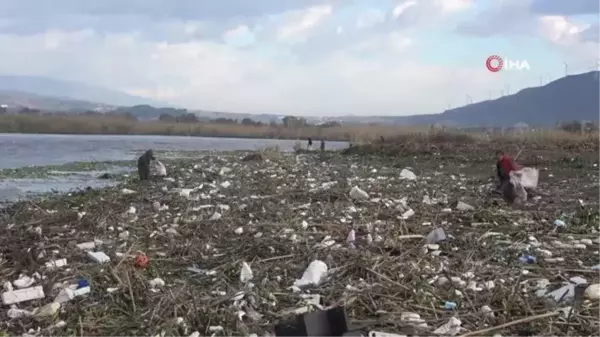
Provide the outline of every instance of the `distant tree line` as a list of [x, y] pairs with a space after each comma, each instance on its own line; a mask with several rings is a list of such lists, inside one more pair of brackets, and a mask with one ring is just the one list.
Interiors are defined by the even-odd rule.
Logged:
[[572, 133], [582, 133], [580, 134], [589, 133], [599, 133], [599, 126], [597, 122], [585, 121], [579, 121], [575, 120], [568, 122], [561, 122], [557, 124], [557, 128], [564, 131]]
[[[89, 111], [47, 112], [43, 112], [37, 109], [26, 107], [21, 107], [16, 113], [26, 115], [37, 115], [41, 114], [63, 116], [81, 115], [99, 117], [110, 117], [128, 120], [129, 121], [137, 121], [141, 119], [148, 120], [157, 120], [162, 122], [179, 124], [200, 123], [208, 123], [226, 125], [238, 125], [260, 127], [268, 126], [275, 127], [281, 127], [291, 129], [296, 129], [311, 126], [304, 117], [286, 116], [278, 120], [272, 120], [268, 123], [258, 121], [248, 117], [240, 119], [242, 120], [222, 117], [211, 119], [201, 118], [185, 109], [165, 108], [157, 108], [147, 105], [140, 105], [131, 107], [121, 108], [106, 112], [87, 110]], [[318, 125], [322, 128], [337, 127], [342, 125], [338, 122], [334, 121], [329, 121]], [[4, 113], [8, 110], [2, 107], [0, 113]]]

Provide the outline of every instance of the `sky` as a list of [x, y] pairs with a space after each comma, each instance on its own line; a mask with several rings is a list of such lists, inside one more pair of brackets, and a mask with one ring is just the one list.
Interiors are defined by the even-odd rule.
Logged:
[[[271, 113], [301, 116], [370, 115], [405, 115], [441, 112], [445, 109], [500, 96], [556, 79], [568, 73], [579, 73], [599, 69], [599, 0], [221, 0], [0, 0], [0, 74], [44, 76], [93, 84], [194, 109], [248, 113]], [[493, 73], [486, 68], [486, 58], [498, 54], [506, 63], [521, 65]]]

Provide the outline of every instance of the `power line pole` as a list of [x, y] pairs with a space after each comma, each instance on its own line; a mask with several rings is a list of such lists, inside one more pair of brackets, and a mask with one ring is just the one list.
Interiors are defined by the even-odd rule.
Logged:
[[565, 62], [563, 62], [564, 64], [565, 74], [565, 78], [568, 74], [568, 64]]

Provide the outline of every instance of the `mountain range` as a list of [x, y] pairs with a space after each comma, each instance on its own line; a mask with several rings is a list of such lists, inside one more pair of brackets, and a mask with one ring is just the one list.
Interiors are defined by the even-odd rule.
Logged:
[[[514, 94], [470, 104], [434, 114], [401, 116], [345, 116], [325, 118], [321, 117], [303, 117], [310, 123], [316, 124], [331, 121], [350, 124], [376, 123], [381, 124], [417, 125], [439, 124], [462, 127], [481, 126], [512, 126], [518, 123], [523, 123], [533, 126], [552, 126], [559, 122], [575, 120], [599, 121], [600, 99], [599, 71], [593, 71], [560, 78], [543, 86], [527, 88]], [[101, 111], [116, 110], [122, 112], [128, 112], [142, 119], [155, 119], [163, 113], [183, 114], [187, 110], [172, 108], [171, 104], [128, 94], [113, 90], [87, 84], [42, 77], [26, 76], [0, 76], [0, 105], [17, 106], [25, 106], [45, 111]], [[222, 118], [239, 119], [248, 118], [265, 123], [281, 119], [284, 115], [266, 114], [250, 114], [193, 110], [189, 110], [202, 118]]]
[[171, 104], [151, 99], [130, 95], [119, 91], [79, 82], [36, 76], [6, 75], [0, 77], [0, 91], [11, 91], [24, 92], [66, 100], [88, 101], [94, 103], [117, 106], [129, 106], [141, 104], [146, 104], [156, 106], [166, 106]]

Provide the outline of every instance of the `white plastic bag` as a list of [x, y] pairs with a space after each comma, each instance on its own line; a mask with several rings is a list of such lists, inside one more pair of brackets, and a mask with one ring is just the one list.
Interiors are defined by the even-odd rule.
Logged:
[[537, 187], [539, 175], [539, 171], [534, 168], [526, 167], [521, 170], [517, 171], [517, 172], [520, 176], [520, 181], [521, 185], [525, 188], [529, 188], [534, 189]]
[[537, 187], [539, 175], [539, 171], [534, 168], [526, 167], [520, 170], [510, 172], [510, 181], [512, 189], [512, 193], [508, 192], [505, 192], [505, 197], [507, 193], [514, 195], [516, 199], [522, 202], [526, 201], [528, 197], [528, 194], [525, 188], [533, 190]]
[[160, 161], [156, 160], [155, 165], [156, 171], [158, 176], [159, 176], [163, 177], [167, 175], [166, 168]]

